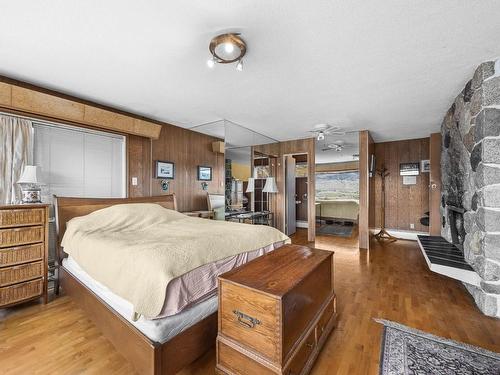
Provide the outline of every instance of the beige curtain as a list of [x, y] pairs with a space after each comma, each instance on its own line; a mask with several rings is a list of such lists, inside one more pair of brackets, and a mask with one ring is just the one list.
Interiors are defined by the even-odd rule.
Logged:
[[33, 156], [33, 126], [31, 121], [24, 119], [0, 114], [0, 170], [1, 174], [0, 185], [0, 204], [7, 204], [16, 203], [20, 198], [19, 189], [16, 183], [20, 176], [25, 165], [32, 164]]

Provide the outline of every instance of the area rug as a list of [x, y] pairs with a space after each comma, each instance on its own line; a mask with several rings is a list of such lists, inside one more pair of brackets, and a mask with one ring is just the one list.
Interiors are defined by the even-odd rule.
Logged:
[[351, 237], [353, 230], [353, 226], [351, 225], [343, 225], [335, 223], [331, 224], [328, 224], [324, 225], [317, 230], [317, 234], [322, 234], [339, 236], [346, 237]]
[[380, 375], [422, 375], [426, 374], [447, 375], [500, 375], [500, 354], [488, 351], [481, 348], [436, 336], [387, 320], [374, 319], [379, 323], [384, 325], [382, 341]]

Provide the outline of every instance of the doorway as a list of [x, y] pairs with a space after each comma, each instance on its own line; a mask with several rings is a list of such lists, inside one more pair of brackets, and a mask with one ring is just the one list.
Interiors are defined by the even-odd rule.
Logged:
[[316, 224], [316, 236], [327, 236], [331, 239], [342, 241], [346, 239], [357, 241], [358, 237], [359, 211], [359, 190], [360, 177], [359, 170], [359, 136], [357, 131], [343, 134], [327, 135], [324, 140], [318, 140], [316, 146], [315, 188]]
[[308, 228], [309, 206], [308, 185], [308, 165], [307, 154], [293, 154], [284, 156], [285, 174], [285, 232], [288, 236], [294, 234], [298, 228]]

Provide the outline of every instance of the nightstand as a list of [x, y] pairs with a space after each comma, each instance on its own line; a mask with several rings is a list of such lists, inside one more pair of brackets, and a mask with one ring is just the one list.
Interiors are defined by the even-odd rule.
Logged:
[[21, 205], [0, 205], [0, 308], [11, 306], [42, 297], [44, 302], [47, 303], [47, 265], [48, 251], [48, 204], [23, 204]]

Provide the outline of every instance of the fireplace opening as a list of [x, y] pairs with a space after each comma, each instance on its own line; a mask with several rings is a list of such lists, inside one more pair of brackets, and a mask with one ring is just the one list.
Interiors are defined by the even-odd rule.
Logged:
[[450, 226], [452, 242], [454, 244], [463, 251], [463, 243], [465, 239], [466, 234], [464, 224], [464, 214], [465, 210], [456, 206], [448, 205], [447, 208], [448, 215], [448, 219]]

